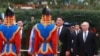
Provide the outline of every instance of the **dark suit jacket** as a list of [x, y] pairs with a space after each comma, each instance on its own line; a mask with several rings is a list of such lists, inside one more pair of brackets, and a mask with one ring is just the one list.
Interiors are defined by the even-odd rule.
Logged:
[[80, 29], [79, 32], [76, 36], [76, 32], [75, 31], [71, 32], [72, 40], [74, 40], [78, 37], [77, 36], [81, 31]]
[[86, 54], [87, 52], [88, 56], [94, 56], [92, 55], [97, 54], [97, 44], [96, 37], [94, 33], [89, 31], [88, 34], [86, 41], [87, 42], [84, 42], [83, 37], [83, 32], [80, 32], [77, 37], [75, 44], [75, 54], [78, 54], [80, 56], [85, 56], [85, 52]]
[[67, 28], [63, 26], [63, 27], [59, 36], [59, 40], [60, 40], [62, 44], [61, 47], [61, 54], [65, 54], [66, 51], [70, 51], [71, 45], [71, 34], [69, 30], [68, 28], [67, 30]]
[[[72, 41], [71, 44], [71, 48], [75, 49], [75, 43], [77, 36], [81, 31], [80, 29], [79, 32], [76, 36], [76, 32], [75, 31], [71, 32], [71, 38], [72, 36], [71, 41]], [[74, 50], [74, 52], [75, 52], [75, 51]]]

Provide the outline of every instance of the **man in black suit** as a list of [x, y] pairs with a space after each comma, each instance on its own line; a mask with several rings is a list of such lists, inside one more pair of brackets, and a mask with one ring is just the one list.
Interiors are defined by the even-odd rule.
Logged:
[[75, 45], [75, 52], [76, 56], [96, 56], [97, 54], [97, 44], [96, 37], [94, 33], [88, 30], [89, 28], [89, 23], [88, 22], [84, 22], [81, 24], [82, 32], [79, 33], [76, 40]]
[[71, 43], [71, 34], [69, 30], [68, 28], [67, 30], [67, 28], [63, 26], [64, 21], [62, 17], [58, 17], [56, 20], [56, 24], [58, 27], [58, 31], [59, 39], [61, 43], [61, 47], [60, 56], [69, 56], [70, 55]]
[[78, 23], [74, 25], [74, 31], [70, 32], [72, 33], [72, 36], [73, 34], [75, 38], [81, 30], [80, 29], [80, 25]]
[[77, 23], [75, 23], [74, 27], [74, 31], [71, 32], [72, 39], [70, 40], [72, 40], [71, 45], [71, 56], [75, 56], [74, 52], [75, 52], [74, 48], [75, 50], [75, 41], [77, 37], [77, 35], [81, 32], [80, 27], [81, 26]]

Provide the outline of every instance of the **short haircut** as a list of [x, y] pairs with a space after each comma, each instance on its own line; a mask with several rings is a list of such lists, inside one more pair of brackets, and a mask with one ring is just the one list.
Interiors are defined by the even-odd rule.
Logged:
[[79, 23], [75, 23], [74, 26], [79, 25], [81, 25]]
[[61, 18], [64, 22], [64, 18], [62, 16], [58, 16], [55, 21], [59, 18]]
[[89, 28], [89, 22], [85, 22], [87, 21], [81, 23], [83, 24], [80, 25], [88, 25]]

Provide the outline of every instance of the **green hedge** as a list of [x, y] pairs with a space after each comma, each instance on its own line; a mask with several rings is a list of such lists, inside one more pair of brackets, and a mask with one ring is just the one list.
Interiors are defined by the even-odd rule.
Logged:
[[[100, 25], [99, 27], [100, 23], [100, 11], [98, 10], [94, 11], [96, 10], [67, 10], [57, 9], [53, 9], [51, 10], [52, 16], [53, 17], [51, 18], [56, 19], [56, 17], [60, 15], [61, 16], [66, 20], [64, 21], [73, 22], [80, 22], [80, 23], [84, 21], [91, 21], [92, 24], [96, 26], [94, 27], [96, 27], [98, 32], [100, 32]], [[30, 21], [31, 15], [35, 15], [35, 19], [38, 20], [41, 18], [41, 9], [28, 10], [16, 9], [15, 12], [17, 21], [20, 20], [24, 20], [22, 21], [26, 20]], [[4, 11], [6, 9], [2, 9], [1, 11], [0, 9], [0, 12]]]
[[[56, 19], [56, 17], [60, 15], [61, 16], [66, 20], [64, 21], [73, 22], [79, 22], [80, 23], [84, 21], [88, 21], [92, 23], [94, 26], [95, 24], [95, 26], [100, 33], [100, 25], [99, 27], [100, 23], [100, 11], [90, 10], [67, 10], [55, 9], [50, 10], [53, 12], [51, 12], [52, 14], [52, 18], [55, 19]], [[20, 10], [16, 9], [15, 11], [17, 20], [28, 20], [29, 22], [31, 15], [35, 15], [35, 19], [37, 20], [38, 18], [38, 21], [41, 17], [41, 9], [35, 10]]]

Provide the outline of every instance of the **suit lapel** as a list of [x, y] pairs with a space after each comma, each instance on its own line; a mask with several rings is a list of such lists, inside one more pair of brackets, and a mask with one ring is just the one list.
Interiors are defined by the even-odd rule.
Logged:
[[83, 38], [81, 38], [84, 43], [83, 36], [83, 32], [81, 32], [81, 37]]
[[77, 36], [75, 30], [73, 33], [74, 36]]
[[[86, 40], [85, 44], [87, 42], [90, 34], [90, 33], [89, 31], [86, 39]], [[81, 33], [82, 41], [84, 42], [83, 36], [83, 32]]]
[[89, 31], [87, 37], [86, 41], [87, 43], [90, 33]]

